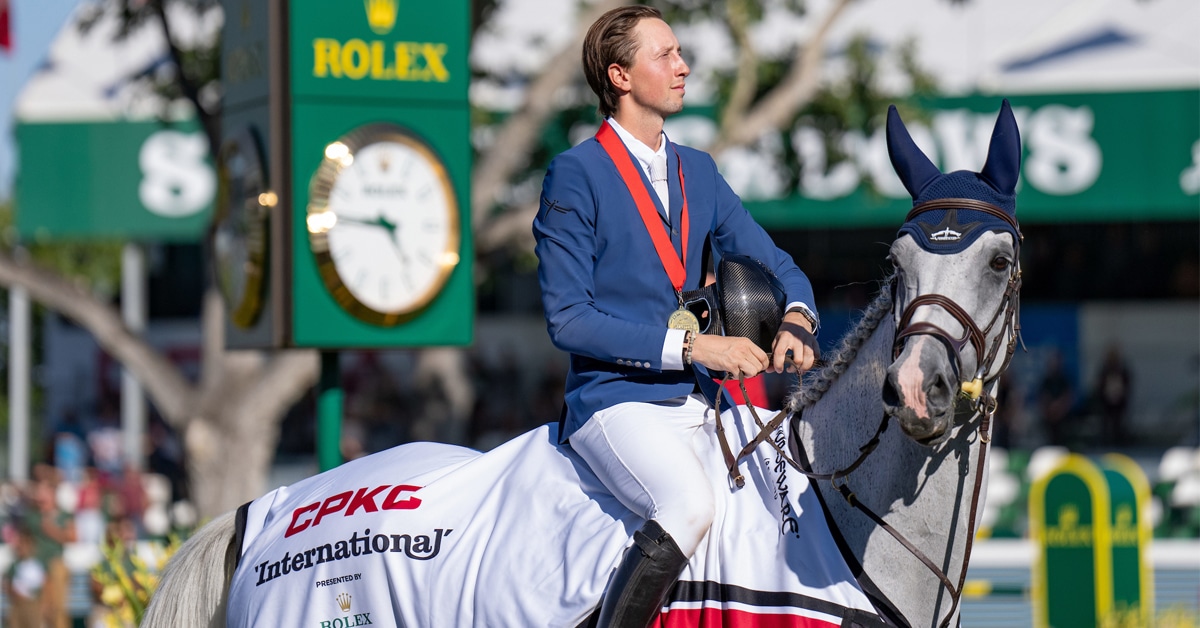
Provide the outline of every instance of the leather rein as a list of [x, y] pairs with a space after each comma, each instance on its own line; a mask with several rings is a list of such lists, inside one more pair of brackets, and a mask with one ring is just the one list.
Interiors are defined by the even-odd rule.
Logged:
[[[968, 423], [980, 416], [979, 435], [981, 442], [970, 506], [967, 538], [962, 569], [956, 585], [936, 563], [892, 526], [861, 502], [849, 486], [847, 479], [877, 448], [888, 425], [889, 416], [885, 411], [874, 434], [859, 450], [859, 456], [844, 468], [828, 473], [816, 473], [795, 460], [770, 435], [792, 414], [786, 410], [779, 412], [764, 425], [751, 403], [743, 382], [739, 380], [742, 394], [760, 432], [734, 456], [729, 448], [720, 419], [719, 396], [716, 414], [718, 439], [732, 480], [739, 489], [745, 484], [737, 463], [764, 442], [769, 443], [784, 460], [799, 473], [813, 480], [827, 480], [853, 506], [887, 532], [930, 570], [950, 594], [953, 606], [940, 625], [945, 628], [957, 610], [966, 576], [976, 528], [976, 519], [990, 436], [990, 425], [998, 404], [989, 389], [1010, 364], [1020, 335], [1019, 311], [1019, 292], [1021, 285], [1019, 254], [1023, 237], [1013, 216], [991, 204], [973, 199], [949, 198], [930, 201], [914, 207], [907, 216], [906, 223], [923, 212], [944, 209], [967, 209], [981, 211], [1005, 221], [1017, 231], [1015, 257], [1001, 302], [986, 326], [981, 329], [965, 310], [947, 296], [935, 294], [919, 295], [906, 306], [899, 319], [893, 346], [893, 358], [898, 357], [907, 338], [916, 335], [930, 335], [944, 343], [953, 357], [957, 373], [962, 373], [962, 350], [969, 342], [975, 351], [978, 367], [972, 378], [960, 382], [960, 396], [971, 404], [973, 413]], [[956, 337], [930, 322], [912, 322], [916, 309], [925, 306], [940, 306], [964, 328], [963, 336]], [[987, 376], [1006, 335], [1008, 339], [1003, 364], [994, 376]], [[998, 323], [1003, 327], [990, 347], [986, 347], [986, 339]]]

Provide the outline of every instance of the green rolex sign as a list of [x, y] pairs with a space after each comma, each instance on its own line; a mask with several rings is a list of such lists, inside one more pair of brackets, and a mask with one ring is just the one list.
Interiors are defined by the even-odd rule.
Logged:
[[1101, 460], [1101, 467], [1110, 492], [1110, 515], [1113, 582], [1113, 611], [1126, 620], [1136, 618], [1137, 625], [1151, 625], [1154, 604], [1152, 576], [1153, 572], [1149, 564], [1148, 547], [1152, 533], [1150, 522], [1146, 518], [1150, 496], [1149, 484], [1142, 469], [1131, 459], [1121, 454], [1108, 454]]
[[470, 160], [468, 86], [469, 1], [457, 0], [436, 3], [392, 0], [332, 3], [315, 0], [227, 1], [221, 68], [227, 83], [215, 248], [231, 314], [227, 336], [231, 347], [282, 346], [325, 348], [461, 345], [471, 342], [475, 307], [469, 203]]
[[1055, 628], [1092, 627], [1106, 623], [1125, 625], [1131, 618], [1138, 625], [1147, 625], [1153, 609], [1152, 585], [1148, 561], [1149, 523], [1145, 520], [1149, 491], [1145, 476], [1134, 462], [1123, 456], [1111, 455], [1105, 457], [1101, 469], [1081, 455], [1071, 454], [1045, 476], [1034, 483], [1030, 495], [1030, 517], [1033, 536], [1039, 551], [1033, 572], [1034, 626]]
[[289, 53], [292, 155], [292, 341], [297, 346], [329, 347], [469, 344], [475, 310], [469, 208], [470, 161], [468, 88], [469, 3], [465, 0], [432, 3], [407, 0], [373, 0], [333, 4], [316, 0], [290, 2]]
[[1030, 497], [1030, 517], [1034, 538], [1040, 550], [1033, 573], [1035, 626], [1059, 628], [1078, 627], [1094, 628], [1111, 607], [1112, 591], [1108, 490], [1103, 475], [1083, 456], [1071, 454], [1061, 464], [1032, 486]]

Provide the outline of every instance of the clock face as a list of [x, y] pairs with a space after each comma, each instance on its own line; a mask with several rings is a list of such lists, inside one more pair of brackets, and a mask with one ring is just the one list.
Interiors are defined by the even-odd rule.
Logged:
[[275, 195], [267, 189], [265, 170], [255, 134], [247, 127], [225, 141], [218, 158], [218, 196], [212, 245], [218, 286], [225, 300], [232, 322], [239, 327], [248, 328], [254, 324], [263, 306], [263, 285], [268, 238], [267, 223], [269, 208], [275, 204]]
[[307, 221], [311, 244], [327, 287], [341, 306], [362, 320], [379, 325], [393, 325], [409, 319], [435, 299], [459, 261], [459, 219], [457, 203], [447, 172], [437, 155], [419, 139], [393, 125], [374, 124], [358, 129], [326, 147], [324, 159], [312, 183]]

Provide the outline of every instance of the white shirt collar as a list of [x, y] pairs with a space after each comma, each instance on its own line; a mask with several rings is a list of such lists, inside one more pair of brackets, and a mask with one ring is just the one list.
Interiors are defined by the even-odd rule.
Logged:
[[656, 155], [666, 156], [665, 148], [667, 143], [667, 139], [664, 132], [660, 132], [661, 138], [658, 150], [654, 150], [628, 132], [611, 116], [605, 119], [616, 132], [622, 141], [638, 161], [643, 170], [649, 177], [649, 170], [651, 162]]

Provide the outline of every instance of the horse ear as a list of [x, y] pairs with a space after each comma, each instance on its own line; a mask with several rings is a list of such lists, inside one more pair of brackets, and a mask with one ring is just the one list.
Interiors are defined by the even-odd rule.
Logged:
[[1004, 100], [991, 137], [987, 160], [980, 174], [985, 178], [1000, 192], [1006, 194], [1014, 194], [1020, 170], [1021, 158], [1021, 145], [1019, 132], [1014, 115], [1007, 99]]
[[886, 126], [886, 137], [889, 156], [895, 171], [914, 201], [929, 183], [941, 175], [941, 171], [928, 158], [915, 143], [904, 125], [895, 106], [891, 104], [888, 111]]

